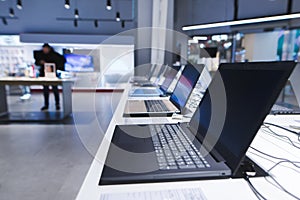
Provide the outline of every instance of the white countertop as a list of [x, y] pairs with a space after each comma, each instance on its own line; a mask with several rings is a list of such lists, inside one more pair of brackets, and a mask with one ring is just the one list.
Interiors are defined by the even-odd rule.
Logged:
[[[129, 85], [123, 93], [122, 97], [100, 146], [77, 196], [77, 200], [87, 200], [100, 199], [101, 194], [108, 193], [137, 192], [141, 192], [172, 189], [179, 188], [191, 188], [200, 187], [207, 199], [225, 199], [236, 200], [257, 199], [244, 179], [225, 179], [219, 180], [185, 181], [157, 183], [131, 184], [122, 185], [100, 186], [98, 184], [112, 137], [115, 126], [121, 124], [144, 124], [167, 123], [175, 123], [179, 121], [169, 117], [161, 118], [124, 118], [123, 113], [130, 88]], [[251, 146], [271, 155], [288, 159], [294, 161], [300, 161], [300, 150], [290, 145], [286, 139], [280, 138], [266, 132], [266, 128], [261, 128], [251, 145]], [[289, 163], [283, 163], [271, 171], [272, 176], [290, 192], [300, 197], [299, 183], [300, 177], [300, 170]], [[252, 178], [251, 181], [257, 190], [261, 193], [268, 199], [293, 199], [292, 197], [268, 182], [269, 178]], [[279, 115], [275, 116], [268, 116], [265, 121], [281, 125], [291, 129], [288, 125], [296, 125], [300, 126], [300, 116], [294, 115]], [[248, 149], [247, 155], [263, 168], [268, 169], [279, 161], [265, 156], [256, 152], [252, 149]], [[296, 143], [300, 144], [296, 135], [275, 127], [269, 127], [278, 134], [287, 136]]]

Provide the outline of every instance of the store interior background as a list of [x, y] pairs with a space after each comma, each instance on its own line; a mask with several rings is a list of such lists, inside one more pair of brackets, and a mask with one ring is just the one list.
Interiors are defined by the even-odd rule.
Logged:
[[[15, 5], [16, 0], [0, 0], [0, 77], [34, 63], [33, 50], [39, 50], [44, 42], [50, 43], [59, 53], [63, 53], [63, 49], [67, 49], [76, 54], [87, 54], [93, 56], [94, 72], [76, 72], [77, 81], [73, 88], [102, 91], [95, 95], [97, 118], [101, 123], [104, 134], [122, 93], [115, 92], [112, 97], [111, 89], [121, 89], [132, 75], [146, 75], [145, 71], [137, 67], [151, 62], [151, 49], [135, 50], [141, 46], [151, 46], [151, 41], [158, 40], [157, 36], [150, 33], [133, 35], [128, 34], [118, 35], [124, 31], [147, 27], [160, 27], [181, 32], [184, 25], [209, 23], [300, 12], [300, 1], [294, 0], [292, 5], [288, 5], [289, 0], [239, 0], [236, 13], [234, 7], [234, 0], [132, 0], [112, 0], [112, 10], [106, 10], [106, 0], [71, 0], [71, 9], [64, 8], [64, 0], [41, 1], [37, 0], [23, 1], [23, 10], [18, 10]], [[96, 152], [101, 141], [90, 141], [89, 134], [99, 134], [91, 132], [79, 139], [73, 122], [69, 124], [12, 124], [6, 124], [0, 127], [4, 134], [0, 134], [0, 167], [2, 172], [0, 182], [0, 191], [2, 199], [61, 199], [74, 199], [83, 181], [92, 161], [92, 157], [83, 144], [82, 139], [93, 143], [91, 152]], [[165, 38], [163, 45], [172, 44], [175, 53], [188, 57], [189, 62], [205, 63], [212, 73], [217, 69], [219, 62], [270, 61], [299, 59], [298, 27], [300, 27], [300, 19], [293, 20], [240, 26], [206, 29], [194, 31], [183, 32], [192, 38], [188, 41], [175, 38]], [[20, 101], [21, 89], [17, 86], [7, 87], [9, 107], [10, 111], [29, 110], [38, 112], [43, 103], [42, 86], [31, 86], [32, 92], [35, 88], [38, 93], [33, 93], [30, 101]], [[288, 83], [284, 90], [285, 98], [281, 95], [278, 101], [297, 104], [291, 88]], [[92, 112], [95, 107], [82, 102], [75, 108], [73, 112]], [[218, 53], [214, 57], [200, 56], [203, 48], [217, 49]], [[177, 61], [177, 56], [166, 54], [163, 63], [170, 65]], [[74, 100], [78, 98], [90, 98], [87, 92], [73, 92]], [[76, 7], [79, 11], [80, 18], [89, 20], [78, 20], [77, 28], [74, 23], [74, 11]], [[9, 14], [9, 7], [14, 7], [15, 17], [11, 18]], [[116, 12], [120, 12], [121, 18], [120, 23], [115, 20]], [[82, 120], [92, 120], [94, 115], [90, 118], [83, 115]], [[98, 19], [98, 28], [94, 23], [94, 19]], [[202, 40], [193, 39], [196, 35]], [[112, 103], [108, 108], [107, 102]], [[158, 15], [161, 11], [165, 15]], [[181, 59], [182, 65], [186, 61]], [[7, 24], [2, 21], [6, 18]], [[110, 41], [112, 35], [114, 39]]]
[[[138, 66], [153, 62], [151, 51], [146, 49], [138, 50], [139, 46], [147, 45], [151, 47], [151, 42], [159, 37], [153, 34], [146, 35], [126, 33], [126, 31], [137, 28], [150, 27], [159, 27], [182, 32], [182, 26], [192, 24], [200, 24], [260, 17], [293, 13], [300, 11], [300, 1], [294, 1], [290, 5], [287, 0], [255, 0], [250, 2], [246, 0], [239, 0], [236, 6], [234, 0], [223, 0], [200, 1], [192, 0], [185, 1], [175, 0], [169, 0], [163, 3], [156, 1], [116, 0], [112, 1], [112, 10], [106, 10], [106, 0], [93, 0], [87, 4], [85, 1], [75, 0], [70, 2], [70, 9], [64, 8], [64, 1], [59, 0], [42, 2], [37, 0], [30, 2], [24, 1], [21, 11], [14, 7], [15, 2], [11, 0], [1, 0], [0, 5], [0, 12], [3, 23], [0, 23], [0, 75], [5, 75], [17, 72], [21, 68], [32, 65], [34, 61], [32, 52], [39, 49], [44, 42], [48, 42], [60, 53], [67, 51], [72, 53], [92, 56], [94, 68], [92, 72], [77, 72], [73, 74], [79, 78], [74, 87], [80, 88], [107, 89], [122, 88], [122, 84], [127, 82], [132, 75], [145, 75], [148, 70], [139, 70]], [[299, 43], [297, 39], [298, 35], [297, 28], [300, 24], [298, 19], [288, 21], [279, 21], [275, 22], [214, 28], [184, 32], [192, 39], [188, 41], [183, 41], [177, 38], [165, 38], [162, 45], [172, 45], [174, 52], [188, 58], [188, 62], [203, 63], [212, 71], [216, 71], [220, 62], [269, 61], [298, 59]], [[170, 65], [179, 60], [177, 56], [165, 54], [162, 63]], [[200, 53], [204, 50], [217, 48], [217, 53], [209, 56]], [[74, 11], [77, 7], [79, 11], [79, 16], [76, 26], [74, 20]], [[9, 17], [9, 8], [14, 8], [14, 17]], [[12, 94], [20, 92], [17, 87], [10, 89]], [[115, 20], [116, 12], [120, 13], [120, 21]], [[32, 86], [32, 89], [42, 88], [39, 86]], [[158, 13], [164, 11], [162, 16], [158, 17]], [[182, 65], [187, 61], [181, 59]], [[4, 17], [7, 23], [3, 21]]]

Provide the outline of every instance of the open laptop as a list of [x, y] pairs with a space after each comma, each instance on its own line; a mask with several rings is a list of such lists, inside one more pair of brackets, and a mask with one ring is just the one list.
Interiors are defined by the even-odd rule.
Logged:
[[[150, 69], [146, 76], [136, 76], [131, 78], [130, 82], [135, 85], [137, 86], [148, 87], [156, 87], [158, 82], [166, 69], [166, 65], [152, 64], [150, 64]], [[155, 80], [152, 80], [153, 79]]]
[[150, 80], [152, 77], [156, 69], [156, 64], [148, 64], [150, 65], [140, 66], [143, 67], [149, 66], [150, 68], [150, 69], [146, 76], [135, 76], [130, 79], [130, 82], [134, 84], [139, 84], [146, 83], [150, 82]]
[[160, 117], [171, 116], [175, 113], [180, 113], [184, 108], [192, 91], [196, 84], [198, 80], [203, 69], [203, 65], [186, 65], [178, 81], [174, 90], [169, 99], [168, 98], [153, 100], [154, 99], [148, 100], [135, 100], [129, 99], [125, 105], [124, 116], [127, 117], [146, 117], [150, 116], [153, 117]]
[[152, 87], [143, 87], [134, 88], [129, 94], [130, 97], [149, 97], [166, 96], [168, 92], [168, 90], [170, 86], [173, 82], [178, 73], [180, 73], [181, 66], [174, 66], [171, 68], [166, 70], [165, 74], [165, 78], [162, 84], [158, 87], [153, 87], [154, 86], [152, 83]]
[[292, 91], [296, 99], [296, 104], [292, 104], [284, 102], [276, 102], [273, 106], [271, 112], [271, 114], [300, 114], [300, 65], [298, 64], [295, 68], [289, 79]]
[[297, 63], [291, 62], [261, 62], [259, 63], [233, 63], [221, 64], [206, 92], [197, 110], [189, 123], [146, 125], [124, 125], [116, 126], [112, 140], [106, 159], [105, 164], [99, 184], [112, 184], [146, 182], [171, 181], [199, 179], [222, 178], [233, 176], [238, 172], [239, 167], [245, 156], [246, 152], [264, 120]]

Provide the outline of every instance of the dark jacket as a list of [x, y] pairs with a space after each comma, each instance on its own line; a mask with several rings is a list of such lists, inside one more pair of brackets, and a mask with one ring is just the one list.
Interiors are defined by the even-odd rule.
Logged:
[[64, 71], [64, 66], [66, 62], [66, 61], [65, 57], [61, 55], [53, 50], [51, 50], [48, 54], [44, 54], [42, 51], [38, 53], [41, 54], [37, 60], [36, 58], [35, 65], [42, 67], [40, 69], [40, 76], [43, 77], [45, 76], [44, 69], [44, 65], [42, 65], [41, 66], [40, 61], [43, 60], [47, 63], [55, 63], [56, 65], [56, 70], [60, 70]]

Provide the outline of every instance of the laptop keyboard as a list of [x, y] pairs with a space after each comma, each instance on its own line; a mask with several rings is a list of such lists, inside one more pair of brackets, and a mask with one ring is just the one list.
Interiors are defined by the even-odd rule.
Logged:
[[158, 94], [158, 91], [155, 89], [135, 89], [133, 94], [151, 94], [149, 95], [154, 94]]
[[144, 101], [146, 106], [147, 112], [164, 112], [169, 111], [169, 110], [162, 100], [146, 100]]
[[208, 163], [191, 141], [183, 131], [179, 125], [176, 124], [172, 125], [151, 125], [150, 130], [155, 151], [159, 167], [160, 170], [179, 169], [190, 169], [211, 167]]
[[290, 112], [294, 111], [292, 110], [294, 109], [289, 108], [276, 104], [274, 104], [272, 108], [273, 111]]

